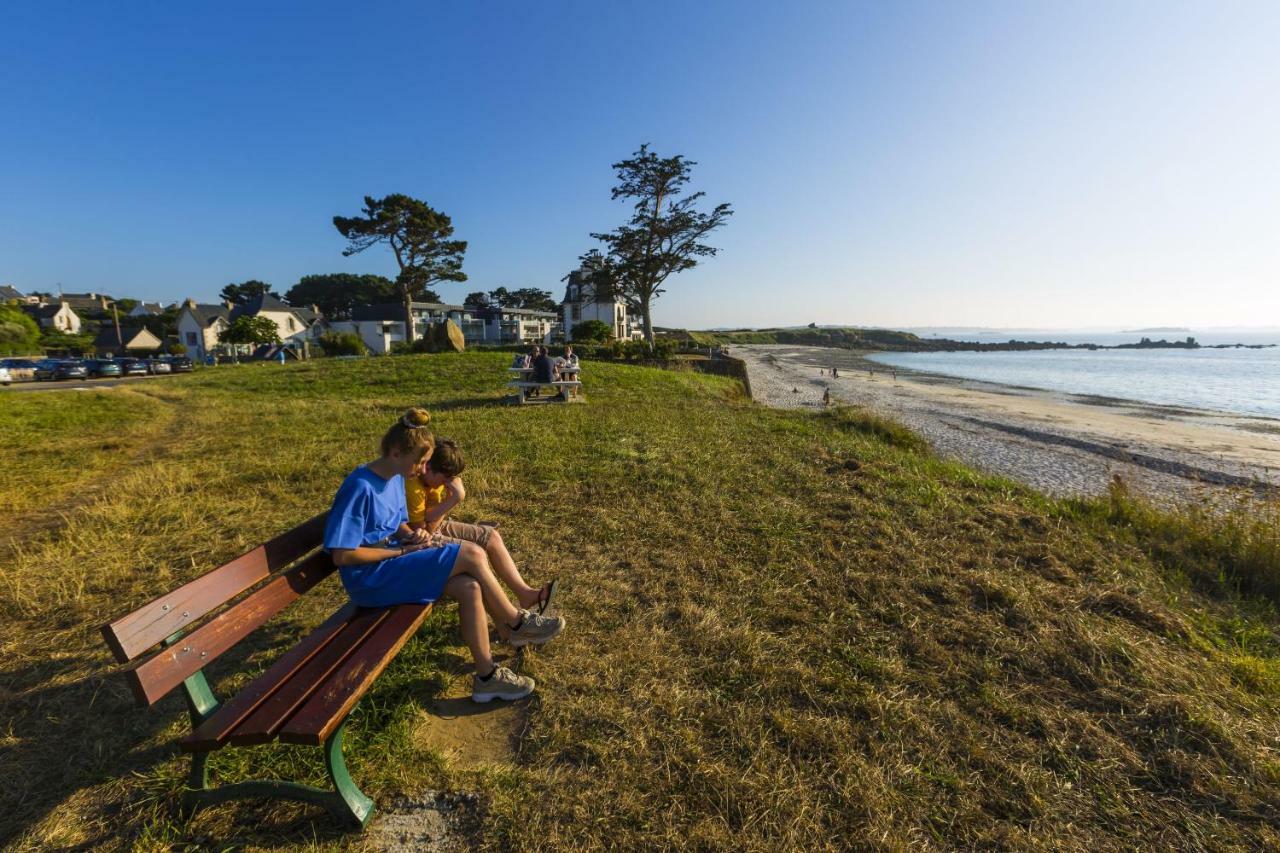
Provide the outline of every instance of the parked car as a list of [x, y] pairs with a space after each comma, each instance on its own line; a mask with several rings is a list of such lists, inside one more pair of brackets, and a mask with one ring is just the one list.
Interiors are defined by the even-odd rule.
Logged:
[[0, 366], [0, 386], [8, 386], [11, 384], [12, 380], [11, 376], [7, 367]]
[[122, 375], [122, 371], [120, 366], [114, 359], [96, 359], [86, 362], [90, 377], [99, 378], [114, 377], [118, 377]]
[[53, 380], [75, 379], [88, 379], [88, 370], [86, 365], [83, 361], [75, 360], [60, 361], [54, 371]]
[[149, 373], [154, 375], [159, 374], [167, 374], [172, 372], [172, 366], [166, 361], [157, 357], [146, 359], [147, 368]]
[[122, 357], [115, 360], [121, 369], [122, 375], [126, 376], [141, 375], [148, 375], [148, 370], [146, 360], [130, 357]]
[[185, 356], [179, 355], [167, 356], [166, 360], [170, 365], [173, 372], [191, 372], [193, 369], [193, 363], [191, 359]]
[[0, 361], [0, 365], [7, 369], [11, 382], [20, 382], [33, 381], [35, 377], [35, 362], [28, 359], [9, 358]]
[[55, 372], [60, 362], [56, 359], [42, 359], [35, 362], [34, 375], [34, 379], [38, 381], [52, 381], [55, 377]]

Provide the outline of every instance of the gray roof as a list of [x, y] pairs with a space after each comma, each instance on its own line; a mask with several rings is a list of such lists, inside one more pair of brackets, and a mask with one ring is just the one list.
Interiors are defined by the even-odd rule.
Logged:
[[223, 304], [197, 304], [193, 306], [189, 305], [184, 306], [186, 310], [190, 311], [202, 327], [207, 327], [220, 317], [225, 321], [229, 319], [229, 309]]
[[8, 300], [21, 299], [25, 298], [25, 295], [8, 285], [0, 286], [0, 300]]
[[[94, 342], [94, 346], [100, 349], [113, 349], [121, 346], [120, 340], [124, 341], [124, 346], [129, 347], [139, 335], [145, 332], [156, 336], [144, 327], [132, 327], [122, 326], [120, 332], [120, 339], [117, 338], [116, 331], [114, 324], [106, 324], [100, 330]], [[157, 348], [159, 344], [154, 347], [136, 347], [139, 348]]]
[[51, 318], [58, 314], [62, 307], [62, 303], [53, 304], [53, 303], [41, 305], [26, 305], [20, 306], [25, 312], [39, 319], [46, 319]]

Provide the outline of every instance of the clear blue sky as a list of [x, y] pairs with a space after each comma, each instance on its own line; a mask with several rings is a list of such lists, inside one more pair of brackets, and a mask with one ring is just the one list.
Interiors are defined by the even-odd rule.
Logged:
[[698, 160], [694, 185], [738, 212], [714, 240], [723, 252], [698, 269], [674, 278], [655, 311], [658, 323], [691, 327], [781, 324], [1080, 326], [1277, 324], [1280, 309], [1280, 3], [1035, 3], [323, 3], [44, 3], [7, 6], [0, 35], [4, 127], [0, 128], [0, 281], [25, 289], [95, 290], [153, 300], [212, 299], [224, 283], [260, 277], [283, 292], [303, 274], [338, 271], [392, 273], [390, 254], [374, 250], [347, 260], [330, 217], [357, 214], [364, 194], [409, 193], [452, 215], [460, 238], [468, 239], [467, 283], [440, 288], [449, 300], [477, 288], [536, 286], [561, 294], [560, 278], [593, 243], [587, 233], [620, 224], [628, 209], [610, 200], [611, 164], [644, 143]]

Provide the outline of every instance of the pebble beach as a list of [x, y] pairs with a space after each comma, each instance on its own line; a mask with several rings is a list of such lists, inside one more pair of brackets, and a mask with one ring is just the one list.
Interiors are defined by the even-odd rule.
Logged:
[[1112, 478], [1118, 476], [1134, 491], [1160, 504], [1183, 504], [1234, 496], [1273, 497], [1280, 494], [1280, 421], [1253, 416], [1188, 409], [988, 383], [887, 368], [848, 350], [779, 345], [733, 346], [729, 352], [746, 363], [754, 398], [762, 404], [786, 408], [821, 408], [824, 390], [829, 389], [832, 402], [861, 406], [903, 424], [924, 437], [941, 457], [953, 458], [984, 471], [1005, 476], [1053, 496], [1097, 496], [1105, 493]]

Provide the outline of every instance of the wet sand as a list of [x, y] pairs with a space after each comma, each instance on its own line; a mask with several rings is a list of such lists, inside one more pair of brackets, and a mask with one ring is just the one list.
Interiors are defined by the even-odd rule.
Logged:
[[[1280, 495], [1280, 420], [1003, 385], [897, 369], [873, 362], [854, 351], [798, 346], [733, 346], [732, 354], [746, 360], [755, 398], [764, 404], [790, 408], [818, 408], [824, 389], [829, 387], [834, 401], [863, 406], [902, 423], [924, 436], [939, 454], [1022, 482], [1053, 495], [1095, 495], [1104, 493], [1113, 474], [1121, 476], [1131, 488], [1161, 503], [1180, 503], [1242, 490], [1260, 495]], [[829, 375], [832, 366], [839, 370], [838, 379]]]

